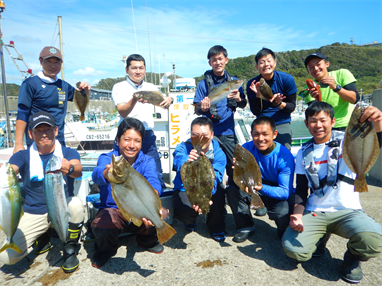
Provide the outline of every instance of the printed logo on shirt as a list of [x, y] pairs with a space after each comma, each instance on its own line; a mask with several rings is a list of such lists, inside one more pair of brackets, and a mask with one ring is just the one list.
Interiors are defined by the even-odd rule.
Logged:
[[57, 87], [58, 93], [58, 100], [59, 106], [63, 106], [66, 98], [66, 92], [61, 90], [61, 88]]
[[42, 88], [45, 88], [46, 86], [47, 85], [42, 85]]

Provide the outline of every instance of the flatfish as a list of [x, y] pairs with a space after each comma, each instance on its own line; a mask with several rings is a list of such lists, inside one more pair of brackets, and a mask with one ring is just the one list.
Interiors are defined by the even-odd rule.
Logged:
[[163, 109], [163, 106], [160, 106], [160, 103], [163, 102], [164, 98], [161, 92], [157, 91], [138, 91], [133, 94], [133, 98], [134, 97], [138, 99], [142, 99], [153, 105], [162, 107]]
[[366, 120], [366, 121], [360, 124], [359, 120], [365, 108], [358, 105], [354, 109], [348, 125], [345, 132], [345, 136], [343, 144], [343, 159], [351, 171], [357, 174], [354, 184], [356, 192], [367, 192], [368, 190], [365, 175], [375, 163], [379, 154], [379, 145], [377, 135], [372, 123]]
[[[258, 84], [257, 82], [258, 91], [259, 91], [262, 98], [262, 99], [267, 100], [269, 100], [273, 98], [273, 93], [270, 87], [262, 77], [259, 82]], [[272, 102], [273, 106], [276, 106], [278, 104], [274, 101]]]
[[[81, 90], [76, 89], [74, 94], [74, 98], [73, 100], [80, 113], [79, 121], [81, 121], [85, 120], [85, 112], [89, 104], [90, 100], [88, 96], [86, 94], [85, 90]], [[79, 82], [76, 84], [77, 88], [78, 88], [81, 82]]]
[[185, 162], [182, 166], [180, 171], [182, 180], [188, 200], [193, 205], [198, 205], [202, 211], [202, 213], [206, 215], [209, 210], [209, 202], [212, 196], [212, 192], [214, 185], [215, 177], [215, 173], [212, 165], [208, 158], [204, 155], [200, 155], [200, 152], [203, 145], [207, 143], [208, 138], [201, 136], [192, 136], [191, 141], [193, 146], [197, 151], [199, 155], [196, 161], [189, 162]]
[[264, 207], [264, 204], [260, 197], [258, 193], [254, 188], [256, 186], [262, 186], [262, 181], [261, 172], [259, 167], [253, 155], [247, 150], [238, 144], [235, 145], [234, 153], [235, 163], [233, 173], [233, 179], [236, 185], [243, 191], [245, 191], [246, 186], [251, 196], [251, 208], [258, 209]]
[[146, 179], [131, 166], [122, 155], [117, 157], [112, 155], [111, 167], [109, 170], [108, 174], [112, 189], [112, 196], [118, 207], [118, 208], [127, 221], [131, 221], [138, 227], [142, 225], [142, 218], [146, 218], [152, 221], [156, 229], [159, 242], [162, 244], [170, 239], [176, 232], [172, 227], [162, 220], [159, 211], [162, 207], [161, 201], [157, 193]]

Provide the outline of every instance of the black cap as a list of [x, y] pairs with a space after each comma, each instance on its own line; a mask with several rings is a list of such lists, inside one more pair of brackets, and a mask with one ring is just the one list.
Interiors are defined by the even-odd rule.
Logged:
[[36, 127], [41, 124], [47, 124], [55, 128], [56, 126], [55, 120], [54, 119], [49, 112], [41, 111], [30, 116], [29, 123], [29, 129], [32, 130]]
[[311, 59], [315, 57], [320, 58], [326, 60], [328, 60], [328, 58], [320, 52], [315, 52], [306, 57], [306, 58], [304, 62], [305, 66], [306, 67], [308, 63]]

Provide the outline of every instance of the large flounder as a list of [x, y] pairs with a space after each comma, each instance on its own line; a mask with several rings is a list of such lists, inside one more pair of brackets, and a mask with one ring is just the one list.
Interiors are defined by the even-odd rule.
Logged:
[[133, 97], [138, 99], [142, 99], [153, 105], [158, 106], [163, 108], [163, 106], [160, 106], [160, 103], [164, 101], [164, 98], [161, 92], [157, 91], [138, 91], [133, 94]]
[[264, 204], [254, 186], [262, 186], [262, 182], [261, 173], [260, 169], [253, 155], [247, 150], [238, 144], [235, 145], [234, 153], [235, 163], [233, 173], [233, 179], [236, 185], [243, 191], [245, 191], [246, 186], [251, 196], [251, 205], [254, 209], [258, 209], [264, 207]]
[[159, 212], [162, 207], [161, 201], [157, 193], [152, 187], [147, 180], [130, 165], [122, 155], [117, 157], [116, 158], [113, 154], [110, 168], [108, 174], [112, 189], [112, 196], [118, 207], [118, 208], [127, 221], [131, 221], [138, 227], [142, 225], [142, 218], [146, 218], [152, 221], [157, 231], [158, 240], [162, 244], [170, 239], [176, 232], [172, 227], [162, 220]]
[[212, 165], [208, 158], [204, 155], [200, 155], [200, 152], [203, 145], [207, 143], [208, 139], [204, 136], [192, 136], [191, 141], [193, 146], [197, 151], [199, 155], [197, 160], [190, 162], [185, 162], [182, 166], [180, 172], [182, 180], [188, 200], [193, 205], [198, 205], [202, 211], [202, 213], [206, 215], [209, 210], [209, 202], [212, 196], [212, 192], [214, 185], [215, 177], [215, 173]]
[[364, 108], [357, 105], [354, 109], [348, 125], [346, 128], [343, 146], [343, 159], [351, 171], [357, 174], [354, 184], [356, 192], [367, 192], [368, 190], [365, 175], [375, 163], [378, 158], [379, 152], [379, 145], [377, 135], [372, 123], [367, 120], [361, 124], [359, 120], [364, 110]]
[[[81, 121], [85, 120], [85, 112], [90, 102], [90, 98], [87, 96], [85, 91], [76, 89], [74, 94], [74, 98], [73, 100], [80, 113], [79, 121]], [[79, 82], [76, 84], [77, 88], [79, 87], [81, 82]]]

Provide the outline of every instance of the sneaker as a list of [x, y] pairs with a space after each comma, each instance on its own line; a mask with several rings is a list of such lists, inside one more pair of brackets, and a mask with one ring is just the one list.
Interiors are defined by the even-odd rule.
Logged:
[[222, 233], [213, 233], [212, 236], [215, 241], [220, 242], [224, 242], [225, 238], [226, 240], [226, 236], [225, 232], [220, 232]]
[[152, 247], [145, 247], [139, 244], [137, 245], [139, 246], [146, 249], [148, 251], [152, 253], [159, 254], [161, 254], [164, 250], [163, 244], [162, 246], [159, 242], [154, 246]]
[[194, 224], [184, 224], [186, 230], [190, 232], [195, 231], [195, 229], [197, 225], [196, 223]]
[[102, 253], [96, 252], [93, 257], [91, 262], [93, 267], [98, 268], [102, 267], [111, 257], [115, 255], [115, 253]]
[[262, 208], [255, 210], [257, 211], [253, 214], [256, 216], [265, 216], [267, 213], [267, 209], [266, 207], [262, 207]]
[[349, 249], [345, 254], [343, 263], [341, 267], [341, 279], [349, 283], [355, 284], [360, 282], [361, 281], [363, 277], [363, 273], [361, 268], [360, 261], [355, 259], [351, 254], [350, 255]]
[[246, 231], [242, 231], [244, 232], [239, 232], [234, 235], [233, 240], [234, 242], [239, 243], [245, 242], [248, 238], [251, 233], [253, 233], [253, 230], [252, 232]]

